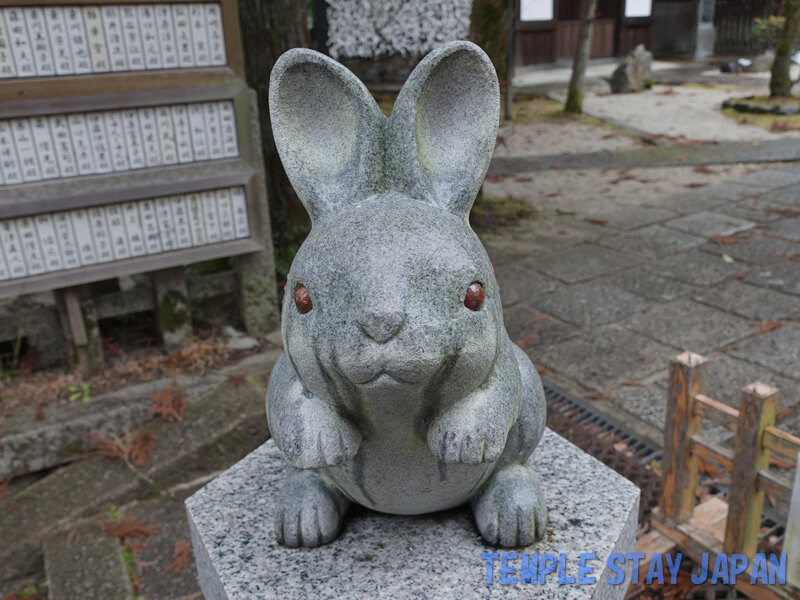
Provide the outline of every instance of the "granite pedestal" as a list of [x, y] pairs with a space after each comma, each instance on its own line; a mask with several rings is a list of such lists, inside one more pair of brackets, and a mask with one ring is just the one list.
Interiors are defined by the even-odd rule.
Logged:
[[[200, 583], [207, 600], [367, 598], [513, 598], [623, 599], [631, 571], [627, 561], [625, 584], [613, 585], [607, 582], [614, 575], [605, 564], [611, 552], [633, 552], [637, 528], [639, 488], [548, 429], [531, 459], [538, 469], [548, 500], [549, 518], [546, 536], [542, 541], [522, 549], [501, 549], [487, 545], [479, 535], [468, 507], [423, 516], [400, 516], [380, 514], [352, 505], [342, 532], [333, 543], [317, 548], [288, 549], [276, 544], [273, 529], [273, 510], [286, 466], [272, 439], [186, 500], [186, 505]], [[595, 584], [559, 584], [557, 570], [546, 576], [545, 583], [501, 584], [500, 560], [494, 560], [493, 583], [487, 585], [487, 561], [480, 556], [488, 552], [565, 554], [566, 576], [577, 577], [580, 553], [596, 552], [597, 558], [586, 563], [594, 568]], [[520, 558], [507, 562], [516, 569], [512, 576], [519, 577]]]

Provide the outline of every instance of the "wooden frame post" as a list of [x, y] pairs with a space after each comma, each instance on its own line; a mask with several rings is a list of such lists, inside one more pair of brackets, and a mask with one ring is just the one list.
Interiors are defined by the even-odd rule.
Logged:
[[73, 287], [60, 290], [58, 303], [64, 308], [58, 309], [66, 321], [66, 327], [73, 349], [71, 353], [82, 376], [87, 377], [93, 372], [99, 371], [105, 366], [103, 348], [99, 329], [99, 325], [94, 308], [94, 304], [89, 294], [79, 287]]
[[151, 279], [155, 296], [155, 312], [164, 345], [168, 353], [173, 353], [179, 350], [192, 341], [194, 335], [191, 319], [191, 310], [183, 266], [174, 268], [165, 269], [151, 273]]
[[741, 553], [753, 558], [757, 548], [764, 498], [764, 491], [758, 488], [758, 471], [769, 467], [770, 449], [763, 445], [763, 435], [766, 428], [774, 424], [778, 391], [771, 386], [761, 383], [754, 383], [743, 388], [735, 441], [735, 449], [728, 504], [729, 508], [724, 545], [726, 554]]
[[691, 453], [691, 436], [700, 432], [701, 417], [694, 412], [694, 399], [703, 389], [706, 359], [700, 355], [685, 351], [669, 362], [669, 385], [665, 429], [665, 439], [663, 471], [663, 489], [660, 502], [660, 509], [664, 516], [675, 521], [683, 521], [693, 514], [698, 476], [698, 458]]
[[[787, 582], [794, 587], [800, 587], [800, 471], [795, 467], [795, 472], [785, 536], [783, 546], [783, 550], [787, 555]], [[796, 464], [800, 464], [800, 454], [798, 454]]]

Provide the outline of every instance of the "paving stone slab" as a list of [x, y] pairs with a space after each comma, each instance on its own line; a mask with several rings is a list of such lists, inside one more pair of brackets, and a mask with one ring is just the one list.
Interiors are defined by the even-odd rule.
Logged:
[[794, 322], [789, 322], [781, 328], [755, 336], [737, 345], [730, 350], [730, 354], [743, 359], [769, 368], [779, 374], [800, 379], [800, 323]]
[[[612, 402], [623, 410], [641, 419], [657, 428], [663, 432], [665, 427], [667, 396], [667, 388], [654, 384], [650, 384], [641, 387], [633, 386], [623, 386], [616, 391]], [[703, 434], [713, 441], [720, 443], [730, 438], [733, 434], [724, 428], [704, 423]]]
[[707, 238], [716, 235], [727, 236], [754, 228], [757, 223], [732, 217], [724, 214], [707, 211], [703, 211], [669, 221], [664, 225], [684, 232]]
[[[47, 407], [44, 412], [45, 418], [41, 420], [34, 420], [29, 412], [36, 411], [35, 405], [0, 424], [0, 481], [10, 475], [17, 476], [49, 468], [75, 460], [91, 448], [86, 431], [93, 430], [103, 436], [122, 434], [136, 425], [153, 418], [149, 411], [152, 404], [148, 397], [157, 392], [168, 388], [173, 384], [171, 379], [161, 379], [130, 386], [122, 390], [94, 398], [86, 404], [64, 402]], [[222, 376], [210, 374], [199, 383], [196, 377], [179, 375], [174, 382], [186, 393], [187, 402], [192, 402], [224, 380]]]
[[494, 268], [499, 288], [503, 306], [511, 306], [521, 302], [531, 302], [544, 295], [553, 292], [559, 286], [558, 282], [537, 272], [527, 261], [518, 260], [514, 263], [509, 263]]
[[777, 237], [796, 242], [800, 242], [800, 218], [783, 218], [772, 224], [767, 231], [767, 235]]
[[733, 203], [758, 195], [760, 191], [750, 186], [728, 183], [721, 183], [693, 189], [683, 193], [647, 201], [649, 205], [681, 213], [694, 213], [700, 211], [712, 209], [729, 203]]
[[704, 288], [702, 292], [693, 297], [697, 301], [714, 306], [754, 321], [771, 320], [778, 320], [794, 316], [800, 316], [800, 302], [797, 298], [777, 291], [735, 280], [728, 280], [710, 288]]
[[733, 183], [755, 187], [763, 189], [771, 189], [784, 187], [800, 183], [800, 172], [787, 169], [764, 169], [744, 175], [732, 181]]
[[504, 323], [511, 339], [521, 347], [526, 350], [544, 345], [555, 343], [573, 335], [580, 330], [573, 325], [561, 321], [549, 315], [544, 314], [528, 305], [522, 303], [504, 309]]
[[579, 220], [572, 214], [558, 216], [548, 216], [537, 219], [528, 226], [526, 230], [515, 235], [521, 248], [527, 249], [531, 247], [545, 249], [549, 252], [558, 249], [565, 248], [588, 242], [592, 242], [608, 235], [608, 228], [592, 224]]
[[589, 280], [633, 265], [637, 262], [636, 258], [608, 249], [599, 246], [586, 244], [534, 260], [534, 264], [537, 270], [566, 283], [576, 283]]
[[549, 248], [541, 247], [530, 244], [524, 244], [514, 237], [498, 236], [480, 236], [483, 244], [495, 269], [505, 266], [513, 265], [522, 260], [547, 254], [553, 250]]
[[654, 274], [642, 267], [634, 267], [614, 274], [607, 279], [609, 283], [642, 297], [659, 302], [668, 302], [691, 294], [696, 288], [687, 283], [681, 282]]
[[790, 294], [800, 295], [800, 261], [788, 261], [782, 263], [759, 269], [753, 270], [748, 278], [751, 283], [758, 285], [763, 285], [777, 289]]
[[200, 486], [194, 486], [189, 489], [175, 493], [171, 496], [166, 494], [154, 499], [139, 502], [126, 511], [126, 515], [131, 514], [136, 518], [144, 518], [147, 524], [160, 524], [157, 534], [146, 539], [146, 546], [138, 553], [137, 558], [148, 567], [141, 571], [139, 588], [143, 600], [176, 600], [189, 597], [200, 592], [194, 558], [190, 549], [187, 563], [178, 569], [166, 570], [173, 560], [177, 542], [190, 543], [190, 534], [184, 504], [185, 499]]
[[740, 407], [742, 390], [745, 386], [757, 382], [762, 382], [777, 388], [780, 393], [778, 402], [779, 408], [786, 408], [800, 405], [800, 381], [776, 373], [768, 368], [731, 356], [731, 352], [721, 352], [717, 351], [706, 355], [708, 362], [706, 369], [706, 380], [705, 393], [715, 399], [735, 408]]
[[89, 521], [73, 527], [69, 527], [48, 536], [44, 543], [44, 550], [49, 600], [99, 600], [103, 599], [126, 600], [134, 600], [134, 589], [123, 556], [121, 546], [117, 537], [110, 537], [96, 524]]
[[697, 247], [706, 242], [705, 238], [695, 236], [659, 225], [653, 225], [617, 236], [603, 238], [598, 244], [624, 252], [640, 256], [658, 257]]
[[676, 212], [660, 208], [655, 208], [644, 206], [628, 206], [590, 216], [590, 218], [602, 220], [607, 222], [608, 226], [618, 230], [627, 231], [653, 224], [665, 221], [676, 216]]
[[657, 275], [665, 276], [683, 282], [699, 286], [706, 286], [716, 284], [737, 274], [743, 273], [748, 270], [747, 265], [740, 263], [728, 263], [720, 256], [703, 252], [696, 249], [643, 264], [644, 268]]
[[44, 536], [54, 527], [67, 521], [85, 516], [110, 503], [122, 503], [167, 489], [175, 485], [227, 467], [268, 437], [263, 390], [249, 380], [242, 384], [224, 383], [187, 408], [182, 422], [150, 421], [143, 428], [155, 437], [155, 446], [142, 473], [153, 482], [137, 476], [120, 461], [108, 462], [99, 455], [71, 463], [4, 500], [0, 516], [0, 581], [19, 576], [36, 567]]
[[765, 200], [788, 207], [800, 208], [800, 189], [796, 186], [792, 186], [763, 193], [759, 196]]
[[601, 325], [618, 321], [633, 313], [641, 312], [649, 308], [651, 304], [641, 297], [604, 282], [590, 282], [566, 287], [557, 292], [539, 300], [536, 305], [540, 309], [561, 319], [582, 326], [592, 326]]
[[680, 350], [689, 350], [699, 353], [709, 352], [716, 348], [741, 339], [752, 332], [753, 328], [747, 320], [687, 299], [682, 299], [670, 303], [657, 305], [647, 312], [634, 315], [623, 322], [624, 326], [648, 336], [662, 343], [671, 345]]
[[702, 250], [719, 255], [725, 254], [733, 258], [746, 263], [756, 265], [771, 265], [783, 262], [794, 257], [800, 257], [800, 244], [783, 240], [760, 236], [753, 236], [738, 243], [721, 245], [711, 244], [702, 247]]
[[729, 215], [736, 218], [761, 223], [768, 223], [783, 219], [782, 211], [788, 210], [792, 210], [791, 206], [760, 197], [754, 198], [747, 198], [737, 203], [724, 205], [717, 208], [718, 213]]
[[565, 376], [589, 388], [610, 392], [617, 389], [623, 382], [634, 380], [640, 381], [667, 365], [670, 358], [675, 355], [675, 349], [614, 324], [588, 329], [585, 335], [577, 336], [545, 348], [536, 354], [537, 363]]

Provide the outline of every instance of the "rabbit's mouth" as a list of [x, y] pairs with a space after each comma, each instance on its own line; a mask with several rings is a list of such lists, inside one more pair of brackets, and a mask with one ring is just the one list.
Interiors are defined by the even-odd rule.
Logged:
[[367, 385], [375, 383], [382, 383], [386, 381], [392, 381], [403, 384], [411, 384], [416, 383], [416, 379], [410, 379], [406, 373], [400, 374], [394, 371], [391, 371], [385, 368], [382, 368], [373, 374], [362, 377], [355, 377], [351, 376], [351, 381], [358, 385]]

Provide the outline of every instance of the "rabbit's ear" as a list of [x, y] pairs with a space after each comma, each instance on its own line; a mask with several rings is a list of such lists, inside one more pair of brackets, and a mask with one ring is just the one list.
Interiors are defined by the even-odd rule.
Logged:
[[275, 143], [286, 172], [295, 190], [314, 221], [334, 212], [345, 203], [362, 199], [376, 192], [383, 180], [383, 133], [385, 118], [365, 86], [348, 70], [337, 62], [317, 52], [306, 49], [292, 49], [283, 54], [275, 64], [270, 78], [269, 107]]
[[499, 85], [493, 65], [485, 53], [476, 44], [461, 41], [449, 43], [435, 49], [415, 68], [399, 95], [388, 123], [386, 169], [389, 186], [410, 196], [435, 202], [457, 214], [467, 216], [486, 173], [495, 143], [499, 121]]

